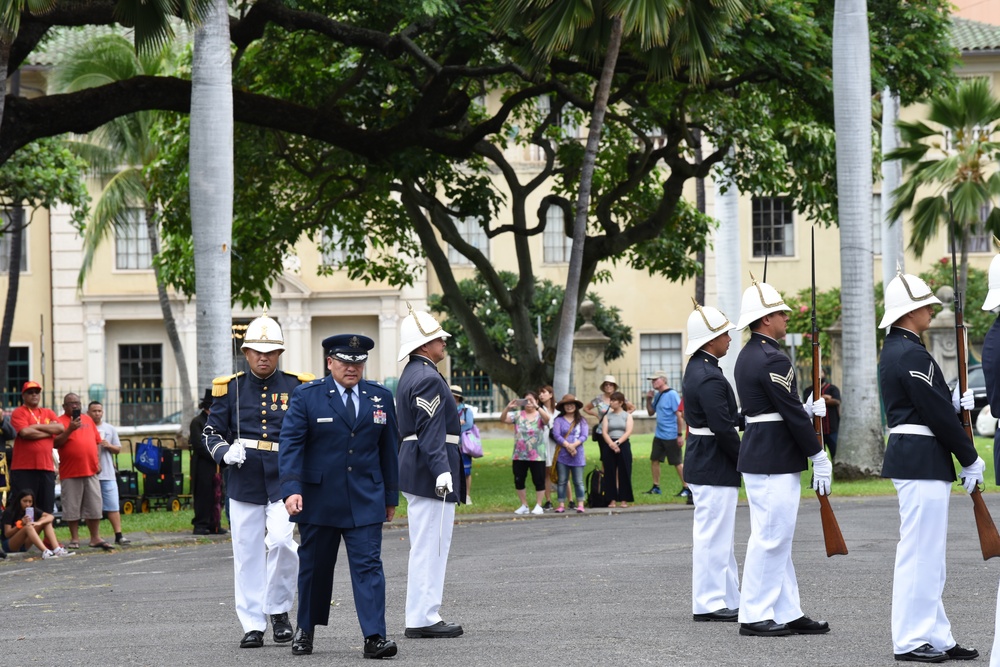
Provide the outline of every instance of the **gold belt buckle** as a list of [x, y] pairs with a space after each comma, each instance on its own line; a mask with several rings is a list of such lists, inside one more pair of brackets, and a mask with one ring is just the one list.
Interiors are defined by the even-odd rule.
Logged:
[[259, 451], [272, 451], [272, 443], [268, 441], [257, 441], [257, 447]]

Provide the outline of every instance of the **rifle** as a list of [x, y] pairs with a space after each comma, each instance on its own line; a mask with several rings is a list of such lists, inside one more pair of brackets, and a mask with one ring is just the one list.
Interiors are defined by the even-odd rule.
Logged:
[[[827, 556], [848, 554], [847, 546], [827, 496], [816, 491], [820, 506], [821, 519]], [[812, 370], [813, 400], [820, 397], [821, 385], [820, 381], [821, 369], [819, 333], [817, 320], [814, 227], [811, 231], [812, 259], [812, 291], [811, 295], [812, 301], [811, 331], [813, 356], [812, 361]], [[814, 416], [813, 420], [815, 432], [822, 451], [824, 447], [822, 417]]]
[[[956, 345], [958, 369], [959, 395], [963, 395], [968, 390], [966, 336], [962, 299], [959, 288], [956, 259], [955, 236], [955, 222], [949, 201], [949, 218], [954, 290], [954, 305], [956, 332]], [[983, 559], [987, 560], [1000, 555], [1000, 535], [978, 488], [969, 494], [973, 503], [974, 513]], [[963, 427], [970, 441], [974, 443], [970, 412], [961, 408], [960, 413]]]

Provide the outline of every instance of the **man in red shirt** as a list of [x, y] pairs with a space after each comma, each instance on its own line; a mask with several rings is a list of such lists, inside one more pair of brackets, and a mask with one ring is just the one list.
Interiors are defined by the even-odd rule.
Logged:
[[64, 397], [63, 408], [65, 413], [56, 418], [65, 430], [54, 439], [55, 446], [60, 452], [60, 470], [63, 516], [70, 529], [71, 540], [67, 547], [71, 549], [79, 547], [79, 520], [84, 519], [90, 533], [90, 546], [108, 551], [115, 549], [112, 545], [101, 539], [99, 532], [99, 526], [102, 515], [102, 497], [100, 485], [97, 475], [99, 470], [98, 455], [102, 439], [94, 421], [83, 412], [80, 397], [72, 392]]
[[41, 510], [50, 514], [54, 512], [55, 489], [55, 477], [53, 456], [54, 436], [60, 435], [64, 429], [52, 410], [40, 407], [42, 386], [36, 382], [27, 380], [22, 387], [22, 404], [13, 411], [10, 418], [11, 424], [16, 434], [14, 441], [10, 474], [13, 498], [22, 490], [30, 489], [34, 491], [34, 505]]

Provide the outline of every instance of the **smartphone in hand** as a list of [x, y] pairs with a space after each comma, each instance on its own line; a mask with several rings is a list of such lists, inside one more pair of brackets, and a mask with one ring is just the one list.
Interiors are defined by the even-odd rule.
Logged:
[[26, 507], [25, 510], [25, 514], [24, 519], [25, 517], [26, 522], [30, 523], [34, 522], [34, 507]]
[[72, 417], [72, 419], [79, 419], [81, 416], [81, 409], [79, 408], [74, 408], [71, 413]]

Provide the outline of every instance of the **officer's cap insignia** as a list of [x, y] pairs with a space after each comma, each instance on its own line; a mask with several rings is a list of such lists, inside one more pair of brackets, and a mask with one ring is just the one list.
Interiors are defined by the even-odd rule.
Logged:
[[354, 348], [359, 348], [360, 346], [360, 341], [358, 337], [359, 336], [354, 336], [350, 339], [349, 346], [349, 347]]
[[934, 366], [933, 361], [929, 367], [927, 374], [921, 373], [920, 371], [912, 370], [908, 373], [913, 377], [921, 380], [927, 383], [928, 385], [933, 386], [934, 370]]
[[792, 383], [794, 376], [794, 371], [791, 367], [785, 377], [775, 373], [768, 373], [772, 382], [783, 387], [790, 392]]
[[441, 402], [441, 398], [438, 394], [433, 400], [429, 401], [418, 396], [415, 400], [417, 407], [425, 411], [429, 417], [433, 417]]

